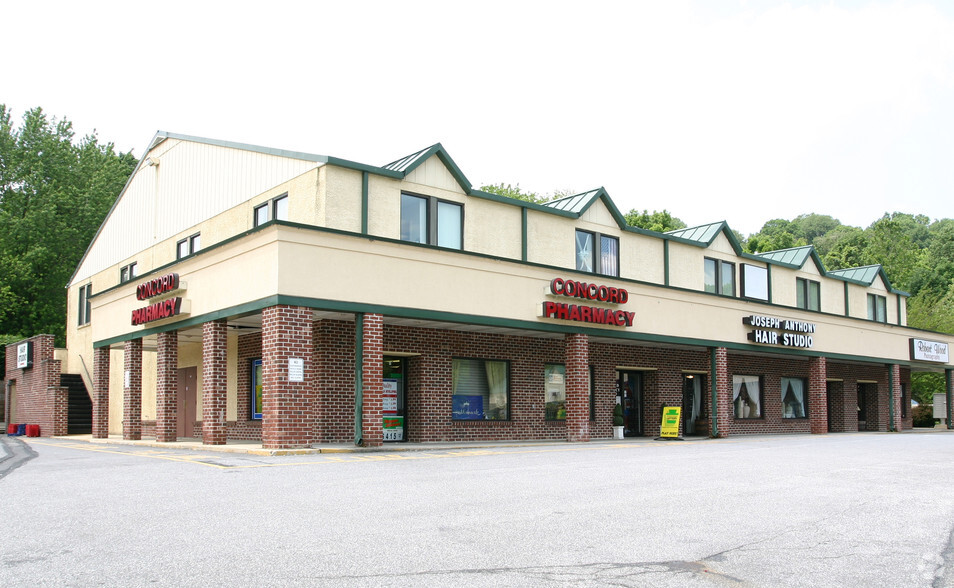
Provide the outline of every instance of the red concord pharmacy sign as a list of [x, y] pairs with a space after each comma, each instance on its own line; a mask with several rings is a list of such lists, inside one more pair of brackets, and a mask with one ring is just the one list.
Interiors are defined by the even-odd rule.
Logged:
[[[558, 302], [546, 301], [543, 305], [543, 317], [607, 325], [632, 327], [635, 316], [634, 312]], [[550, 292], [554, 295], [615, 304], [622, 304], [628, 302], [628, 293], [625, 289], [590, 283], [555, 278], [550, 284]]]
[[[132, 311], [131, 324], [135, 326], [172, 317], [181, 314], [183, 298], [179, 297], [172, 297]], [[172, 273], [141, 284], [137, 287], [137, 300], [147, 300], [180, 289], [179, 274]]]

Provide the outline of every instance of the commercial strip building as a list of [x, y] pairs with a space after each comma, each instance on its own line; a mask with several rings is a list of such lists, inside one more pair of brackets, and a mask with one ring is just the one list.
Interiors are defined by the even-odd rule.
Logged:
[[747, 255], [725, 221], [661, 234], [628, 226], [604, 188], [539, 205], [476, 191], [440, 143], [380, 167], [335, 158], [159, 132], [91, 244], [70, 282], [67, 349], [54, 351], [48, 335], [7, 347], [7, 394], [12, 420], [39, 422], [42, 434], [65, 434], [72, 424], [61, 373], [81, 377], [91, 394], [93, 435], [168, 441], [195, 436], [208, 445], [254, 439], [273, 449], [350, 442], [564, 439], [574, 441], [611, 437], [613, 407], [622, 404], [627, 436], [658, 436], [662, 406], [681, 406], [683, 434], [722, 436], [741, 434], [900, 430], [911, 427], [910, 378], [914, 371], [944, 371], [951, 395], [950, 336], [906, 327], [906, 294], [893, 288], [880, 265], [828, 272], [811, 246]]

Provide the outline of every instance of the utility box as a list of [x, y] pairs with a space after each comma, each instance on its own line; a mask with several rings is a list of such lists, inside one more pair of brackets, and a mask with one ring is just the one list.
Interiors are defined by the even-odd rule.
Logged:
[[940, 425], [947, 426], [947, 409], [946, 394], [934, 394], [933, 399], [933, 417], [939, 419], [940, 419]]

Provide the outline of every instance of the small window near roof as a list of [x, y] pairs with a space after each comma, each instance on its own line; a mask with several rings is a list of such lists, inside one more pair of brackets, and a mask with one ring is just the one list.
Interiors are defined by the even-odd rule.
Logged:
[[742, 264], [742, 274], [741, 278], [742, 296], [746, 298], [768, 301], [769, 297], [768, 292], [768, 268], [746, 264]]

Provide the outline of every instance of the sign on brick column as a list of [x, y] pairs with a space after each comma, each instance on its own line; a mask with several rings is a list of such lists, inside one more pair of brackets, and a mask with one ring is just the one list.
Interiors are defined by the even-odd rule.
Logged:
[[177, 440], [177, 430], [178, 346], [177, 331], [171, 331], [157, 334], [157, 353], [156, 358], [157, 366], [156, 401], [156, 440], [160, 442], [173, 442]]
[[308, 447], [314, 440], [315, 421], [314, 380], [314, 352], [312, 332], [312, 311], [305, 307], [279, 305], [263, 309], [262, 317], [263, 403], [262, 434], [263, 448], [275, 449]]
[[202, 429], [203, 445], [221, 445], [226, 443], [227, 436], [226, 421], [227, 395], [227, 323], [224, 319], [203, 323], [203, 338], [202, 342], [203, 370], [202, 401], [203, 424]]
[[382, 374], [383, 370], [383, 316], [379, 314], [365, 314], [363, 320], [362, 344], [363, 362], [363, 382], [362, 437], [364, 446], [380, 446], [383, 442], [382, 410], [383, 394]]
[[824, 434], [828, 432], [828, 419], [827, 380], [827, 359], [823, 357], [816, 357], [809, 360], [808, 407], [811, 434]]
[[109, 393], [110, 353], [110, 347], [95, 348], [93, 357], [92, 432], [93, 438], [108, 438]]
[[124, 351], [123, 424], [123, 439], [128, 440], [141, 440], [142, 422], [142, 339], [133, 339], [124, 343]]
[[588, 374], [589, 354], [588, 335], [575, 333], [565, 335], [565, 364], [566, 380], [565, 384], [566, 428], [567, 440], [571, 442], [582, 442], [589, 441], [589, 381]]

